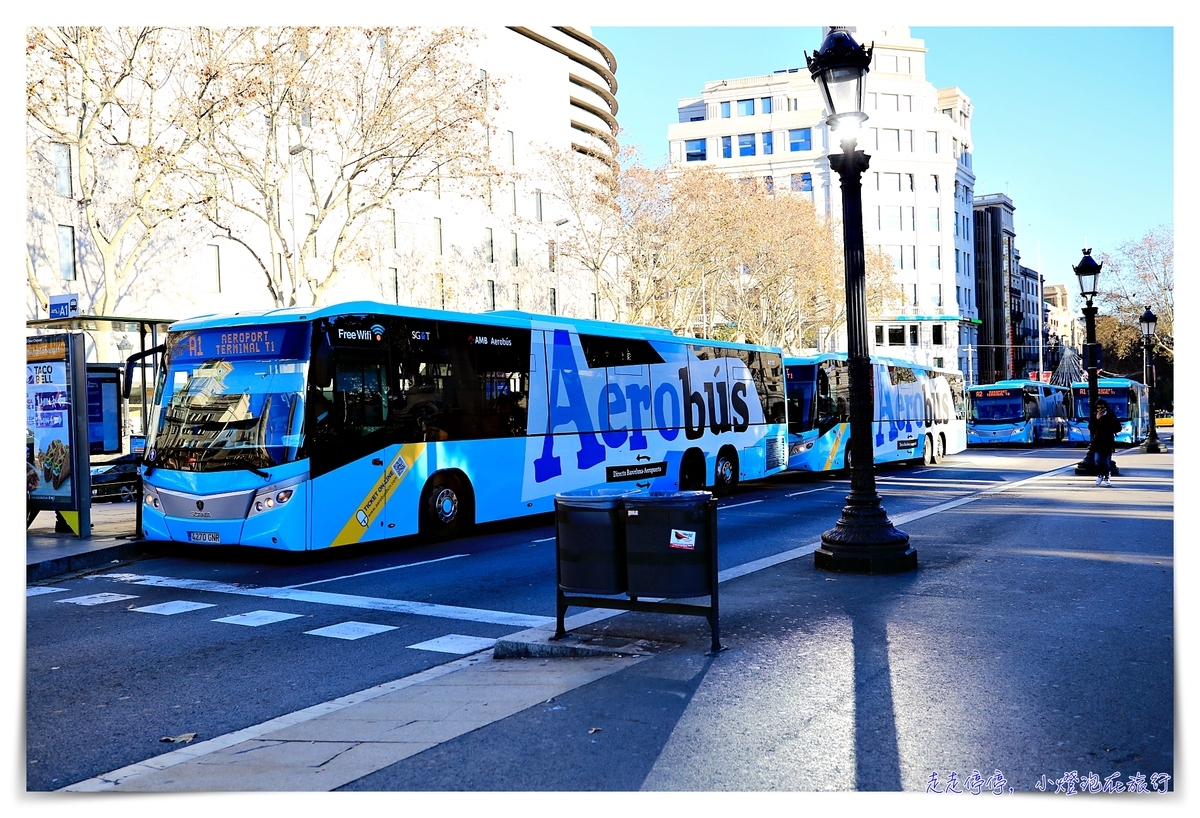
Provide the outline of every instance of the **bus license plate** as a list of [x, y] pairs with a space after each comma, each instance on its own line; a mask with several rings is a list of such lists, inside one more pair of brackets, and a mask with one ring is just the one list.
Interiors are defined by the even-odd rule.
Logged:
[[220, 543], [220, 536], [218, 532], [206, 532], [188, 531], [189, 541], [200, 543]]

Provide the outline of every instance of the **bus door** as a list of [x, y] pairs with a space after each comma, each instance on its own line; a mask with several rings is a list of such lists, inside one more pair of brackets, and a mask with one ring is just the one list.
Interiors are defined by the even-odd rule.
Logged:
[[325, 346], [314, 353], [310, 382], [310, 449], [312, 482], [311, 511], [312, 546], [317, 547], [365, 542], [396, 535], [395, 522], [387, 520], [384, 509], [389, 480], [385, 479], [394, 447], [388, 448], [385, 428], [389, 421], [388, 354], [386, 347], [360, 348]]

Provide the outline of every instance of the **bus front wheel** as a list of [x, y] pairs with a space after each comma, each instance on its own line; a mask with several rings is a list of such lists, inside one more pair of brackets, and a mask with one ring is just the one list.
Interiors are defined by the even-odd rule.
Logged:
[[459, 535], [469, 527], [472, 517], [470, 496], [464, 480], [452, 472], [437, 473], [428, 481], [423, 493], [420, 509], [420, 528], [422, 534], [436, 540], [448, 539]]

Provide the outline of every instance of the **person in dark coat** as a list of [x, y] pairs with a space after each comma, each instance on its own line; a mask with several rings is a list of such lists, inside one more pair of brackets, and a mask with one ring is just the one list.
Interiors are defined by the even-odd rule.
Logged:
[[1112, 464], [1112, 456], [1115, 446], [1115, 437], [1121, 428], [1121, 423], [1111, 411], [1106, 401], [1100, 398], [1097, 402], [1093, 418], [1089, 422], [1091, 441], [1091, 448], [1095, 455], [1095, 461], [1100, 474], [1095, 481], [1097, 486], [1111, 487], [1110, 476]]

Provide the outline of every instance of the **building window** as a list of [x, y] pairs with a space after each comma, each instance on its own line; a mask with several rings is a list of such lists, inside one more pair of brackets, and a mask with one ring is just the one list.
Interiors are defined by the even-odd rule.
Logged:
[[767, 193], [774, 193], [774, 183], [772, 175], [768, 175], [763, 177], [764, 185]]
[[755, 103], [754, 99], [744, 99], [737, 102], [739, 116], [751, 116], [755, 114]]
[[914, 346], [919, 346], [919, 334], [918, 336], [919, 329], [917, 324], [908, 324], [909, 345]]
[[685, 149], [686, 161], [702, 161], [706, 160], [706, 138], [687, 140], [685, 143]]
[[756, 152], [755, 135], [751, 134], [742, 134], [738, 136], [738, 140], [739, 156], [754, 156]]
[[902, 229], [901, 214], [902, 210], [901, 206], [891, 205], [879, 207], [880, 213], [879, 230], [891, 230], [898, 231]]
[[592, 319], [599, 319], [598, 306], [598, 294], [594, 292], [591, 294], [592, 308]]
[[763, 151], [764, 155], [773, 155], [773, 132], [764, 132], [762, 135]]
[[549, 271], [554, 272], [556, 268], [557, 245], [555, 240], [549, 240], [548, 245], [548, 263]]
[[58, 225], [59, 265], [60, 277], [65, 280], [75, 280], [76, 276], [75, 233], [73, 226], [63, 225]]
[[205, 246], [206, 265], [207, 269], [206, 276], [209, 291], [218, 293], [221, 292], [220, 250], [219, 245], [209, 244]]
[[721, 117], [724, 118], [730, 118], [731, 114], [731, 103], [728, 101], [724, 101], [720, 103]]
[[888, 192], [900, 192], [900, 174], [884, 172], [880, 174], [880, 178], [881, 190]]
[[917, 299], [917, 283], [910, 283], [904, 285], [907, 297], [907, 302], [909, 306], [916, 306], [918, 302]]
[[811, 128], [802, 128], [798, 129], [789, 129], [789, 151], [806, 151], [812, 149]]
[[494, 263], [494, 245], [493, 232], [492, 228], [485, 228], [485, 237], [484, 256], [487, 263]]
[[514, 305], [515, 309], [520, 309], [520, 284], [515, 282], [513, 286], [514, 298]]
[[549, 293], [549, 310], [551, 315], [557, 315], [556, 290], [555, 288], [550, 288]]
[[902, 346], [905, 344], [904, 335], [904, 327], [899, 325], [888, 326], [888, 344], [892, 346]]
[[932, 306], [939, 307], [943, 307], [942, 287], [942, 283], [935, 283], [931, 285], [931, 302]]
[[[388, 208], [388, 217], [390, 225], [390, 245], [392, 249], [396, 249], [398, 247], [397, 230], [397, 216], [394, 208]], [[278, 215], [278, 208], [275, 209]]]
[[517, 211], [517, 197], [516, 182], [509, 182], [509, 188], [510, 210], [511, 214], [516, 215]]
[[944, 368], [944, 357], [933, 357], [933, 363], [934, 367], [939, 368]]
[[900, 150], [900, 129], [893, 129], [885, 128], [879, 130], [879, 149], [897, 152]]
[[515, 267], [519, 265], [518, 244], [518, 237], [516, 232], [511, 232], [511, 265]]
[[927, 152], [938, 153], [938, 131], [927, 131], [926, 136], [926, 148]]
[[761, 105], [761, 113], [765, 114], [769, 114], [773, 112], [772, 97], [766, 97], [760, 99]]
[[929, 265], [930, 269], [941, 270], [941, 245], [933, 245], [929, 247]]
[[878, 347], [884, 345], [884, 328], [881, 324], [874, 327], [875, 343]]
[[72, 195], [71, 153], [69, 145], [60, 143], [53, 143], [53, 157], [55, 168], [55, 187], [56, 193], [68, 196]]
[[811, 173], [791, 174], [791, 187], [793, 191], [800, 192], [808, 192], [812, 191], [812, 182]]
[[727, 159], [732, 157], [732, 136], [721, 136], [722, 144], [722, 156]]
[[399, 304], [399, 283], [398, 268], [394, 267], [388, 267], [388, 272], [393, 284], [393, 299], [394, 303]]
[[442, 221], [440, 217], [434, 217], [434, 230], [435, 250], [436, 254], [440, 256], [443, 255], [443, 244]]
[[940, 208], [936, 207], [930, 207], [928, 210], [928, 226], [935, 231], [940, 231]]
[[507, 130], [506, 135], [510, 164], [515, 165], [515, 141], [514, 132], [510, 130]]
[[939, 183], [938, 176], [935, 174], [929, 176], [929, 190], [932, 192], [939, 192]]
[[535, 212], [536, 220], [540, 222], [543, 221], [543, 199], [541, 190], [537, 190], [535, 193]]

